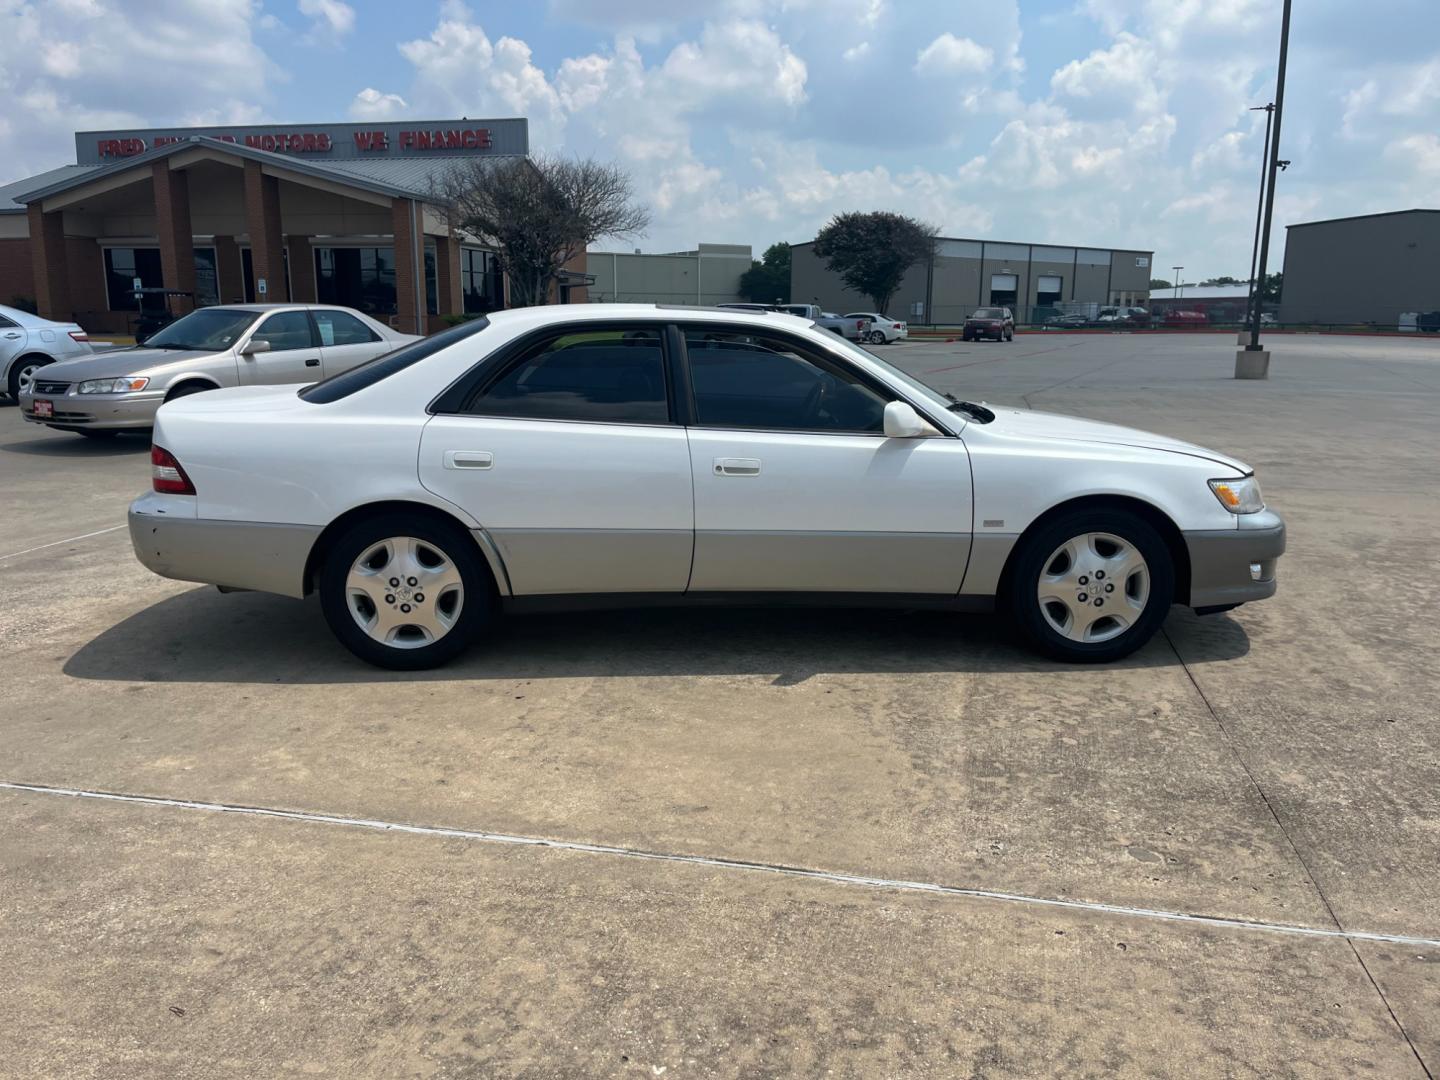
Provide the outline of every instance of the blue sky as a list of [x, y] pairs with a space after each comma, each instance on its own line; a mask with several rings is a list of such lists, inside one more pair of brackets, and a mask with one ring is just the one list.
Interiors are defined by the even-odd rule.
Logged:
[[[75, 129], [128, 125], [523, 115], [531, 119], [532, 150], [613, 158], [629, 169], [654, 222], [637, 246], [661, 251], [707, 242], [807, 240], [832, 213], [848, 209], [895, 209], [926, 218], [948, 235], [1154, 248], [1157, 266], [1186, 265], [1186, 279], [1247, 270], [1263, 123], [1246, 109], [1272, 97], [1279, 0], [709, 0], [532, 0], [528, 3], [346, 0], [0, 0], [0, 91], [11, 104], [0, 120], [0, 182], [72, 160]], [[1440, 203], [1440, 47], [1431, 31], [1435, 0], [1304, 0], [1296, 5], [1283, 151], [1296, 164], [1282, 176], [1276, 223]]]

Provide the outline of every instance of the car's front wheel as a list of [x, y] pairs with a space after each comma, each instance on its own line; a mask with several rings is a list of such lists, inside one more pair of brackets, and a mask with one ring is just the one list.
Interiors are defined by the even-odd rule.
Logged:
[[473, 540], [459, 528], [434, 519], [387, 513], [367, 519], [346, 530], [329, 549], [320, 573], [319, 594], [326, 620], [338, 639], [358, 657], [377, 666], [398, 670], [418, 670], [441, 665], [456, 656], [493, 617], [496, 606], [489, 572]]
[[879, 345], [884, 344], [886, 340], [884, 332], [880, 330], [873, 330], [869, 335], [869, 340], [871, 344]]
[[1127, 656], [1149, 640], [1163, 621], [1173, 600], [1175, 581], [1173, 562], [1165, 542], [1145, 519], [1128, 511], [1107, 509], [1069, 513], [1024, 538], [1009, 578], [1009, 607], [1019, 629], [1028, 642], [1048, 655], [1067, 662], [1108, 662]]
[[18, 404], [20, 395], [31, 390], [36, 372], [53, 362], [49, 357], [31, 354], [20, 358], [11, 366], [6, 387], [13, 404]]

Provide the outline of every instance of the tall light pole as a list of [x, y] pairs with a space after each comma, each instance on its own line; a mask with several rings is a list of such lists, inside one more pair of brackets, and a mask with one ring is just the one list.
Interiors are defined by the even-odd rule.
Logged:
[[[1259, 341], [1264, 280], [1266, 276], [1277, 174], [1281, 167], [1279, 156], [1291, 11], [1291, 0], [1284, 0], [1272, 131], [1269, 142], [1265, 202], [1255, 289], [1256, 299], [1251, 315], [1251, 341], [1246, 347], [1245, 352], [1261, 352]], [[1260, 361], [1265, 373], [1246, 377], [1268, 377], [1268, 362]], [[1237, 377], [1241, 367], [1241, 358], [1237, 356]]]
[[1257, 207], [1257, 213], [1250, 271], [1250, 285], [1247, 301], [1245, 325], [1250, 327], [1254, 318], [1254, 307], [1258, 302], [1260, 291], [1259, 283], [1256, 278], [1256, 272], [1265, 200], [1267, 178], [1269, 173], [1270, 141], [1274, 109], [1273, 102], [1265, 106], [1252, 108], [1248, 111], [1265, 111], [1267, 115], [1264, 141], [1262, 153], [1262, 166]]
[[1173, 266], [1172, 269], [1176, 274], [1175, 289], [1175, 298], [1177, 301], [1183, 297], [1183, 283], [1182, 276], [1183, 266]]

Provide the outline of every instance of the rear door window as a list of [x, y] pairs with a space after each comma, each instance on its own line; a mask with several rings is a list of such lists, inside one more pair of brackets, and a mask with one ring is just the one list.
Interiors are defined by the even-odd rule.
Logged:
[[646, 326], [563, 333], [533, 345], [486, 387], [467, 409], [471, 414], [535, 419], [657, 424], [670, 423], [662, 327]]
[[321, 346], [339, 346], [371, 343], [381, 340], [378, 334], [356, 317], [343, 311], [328, 309], [317, 309], [312, 312], [320, 337]]

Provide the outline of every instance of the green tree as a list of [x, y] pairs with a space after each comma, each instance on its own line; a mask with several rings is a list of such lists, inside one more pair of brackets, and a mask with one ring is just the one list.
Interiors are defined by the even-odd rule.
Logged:
[[784, 241], [771, 244], [765, 251], [761, 260], [753, 260], [750, 268], [741, 275], [739, 282], [739, 291], [744, 298], [755, 303], [788, 303], [790, 299], [791, 257], [790, 245]]
[[814, 254], [826, 260], [827, 269], [839, 274], [846, 286], [870, 299], [876, 311], [888, 315], [888, 305], [907, 271], [931, 254], [937, 229], [924, 222], [898, 213], [880, 212], [849, 212], [835, 215], [820, 231], [813, 244]]
[[1220, 276], [1200, 282], [1201, 287], [1214, 286], [1220, 286], [1243, 285], [1248, 284], [1248, 280], [1239, 279], [1229, 276]]
[[1160, 290], [1173, 288], [1173, 283], [1167, 279], [1152, 278], [1149, 283], [1150, 290]]
[[1283, 271], [1266, 274], [1261, 287], [1261, 298], [1264, 303], [1280, 303], [1283, 284]]

